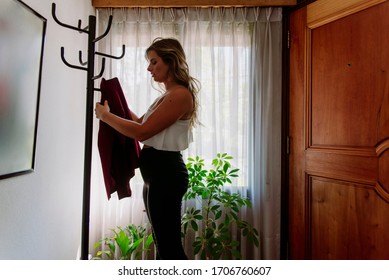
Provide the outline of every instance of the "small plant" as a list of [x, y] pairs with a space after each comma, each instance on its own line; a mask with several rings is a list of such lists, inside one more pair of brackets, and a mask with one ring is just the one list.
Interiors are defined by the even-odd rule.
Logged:
[[188, 200], [196, 199], [200, 201], [200, 207], [195, 207], [187, 208], [182, 218], [182, 236], [185, 237], [191, 229], [197, 234], [192, 245], [194, 255], [200, 254], [201, 259], [228, 259], [233, 257], [237, 259], [241, 259], [240, 246], [240, 241], [232, 239], [231, 229], [234, 225], [249, 240], [257, 247], [259, 246], [258, 235], [258, 231], [249, 223], [239, 218], [238, 213], [243, 206], [252, 207], [249, 198], [243, 198], [240, 194], [228, 192], [222, 189], [226, 183], [232, 184], [231, 178], [238, 177], [238, 169], [232, 169], [230, 162], [233, 158], [226, 154], [217, 154], [217, 158], [212, 161], [212, 167], [208, 170], [204, 168], [204, 160], [198, 157], [194, 158], [188, 158], [187, 166], [189, 175], [189, 187], [183, 199]]
[[[117, 259], [123, 260], [140, 259], [142, 258], [142, 252], [149, 250], [153, 242], [152, 234], [146, 235], [146, 226], [138, 226], [131, 224], [124, 229], [118, 226], [116, 230], [112, 228], [113, 236], [105, 237], [100, 241], [95, 243], [94, 248], [96, 251], [99, 247], [102, 249], [98, 251], [93, 259], [97, 260], [100, 259], [108, 259], [112, 260]], [[108, 248], [103, 250], [102, 248]]]

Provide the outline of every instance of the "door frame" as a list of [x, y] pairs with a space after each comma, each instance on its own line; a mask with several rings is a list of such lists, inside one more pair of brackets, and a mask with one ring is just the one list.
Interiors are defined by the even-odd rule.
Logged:
[[290, 56], [289, 52], [290, 40], [290, 34], [289, 30], [290, 20], [290, 14], [295, 11], [305, 7], [310, 4], [318, 0], [304, 0], [302, 1], [298, 1], [298, 4], [292, 7], [284, 7], [283, 10], [282, 45], [282, 120], [281, 143], [281, 153], [282, 157], [281, 162], [281, 212], [280, 247], [280, 259], [284, 260], [288, 259], [289, 251], [288, 253], [289, 233], [289, 210], [288, 212], [289, 204], [289, 112], [289, 62]]

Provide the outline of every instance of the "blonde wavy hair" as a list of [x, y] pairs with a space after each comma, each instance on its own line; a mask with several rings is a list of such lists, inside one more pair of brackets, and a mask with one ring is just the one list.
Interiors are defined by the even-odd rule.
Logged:
[[200, 82], [196, 79], [191, 76], [189, 72], [189, 68], [186, 60], [186, 56], [181, 44], [177, 39], [171, 38], [163, 38], [157, 37], [152, 43], [146, 50], [145, 54], [146, 58], [149, 51], [155, 51], [160, 58], [169, 66], [170, 72], [172, 76], [178, 84], [183, 86], [187, 88], [192, 95], [194, 103], [193, 111], [191, 115], [190, 122], [191, 126], [199, 125], [198, 115], [199, 103], [198, 98], [198, 94], [200, 90]]

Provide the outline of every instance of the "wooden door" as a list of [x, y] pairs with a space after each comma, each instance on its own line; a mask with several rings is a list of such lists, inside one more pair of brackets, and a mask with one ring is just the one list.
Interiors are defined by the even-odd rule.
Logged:
[[290, 140], [289, 169], [289, 221], [288, 251], [290, 259], [389, 259], [389, 19], [389, 1], [334, 0], [318, 1], [294, 12], [290, 16], [290, 86], [289, 106], [290, 110], [289, 129]]

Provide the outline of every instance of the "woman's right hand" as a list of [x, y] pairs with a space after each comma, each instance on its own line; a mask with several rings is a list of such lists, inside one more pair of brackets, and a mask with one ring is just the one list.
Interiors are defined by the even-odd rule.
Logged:
[[104, 102], [104, 105], [102, 105], [98, 102], [95, 107], [95, 112], [96, 118], [97, 118], [102, 121], [103, 121], [103, 115], [106, 113], [110, 112], [110, 108], [109, 107], [108, 102], [106, 99]]

